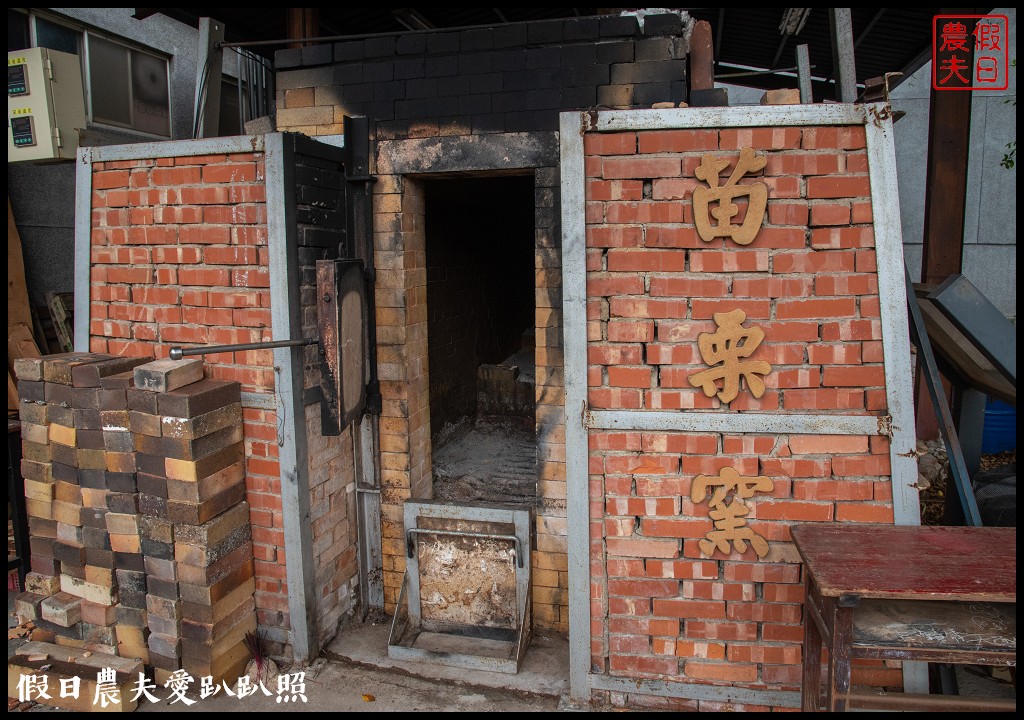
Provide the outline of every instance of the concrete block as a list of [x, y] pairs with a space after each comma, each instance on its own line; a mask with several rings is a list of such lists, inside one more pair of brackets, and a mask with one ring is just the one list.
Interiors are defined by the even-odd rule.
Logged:
[[203, 370], [204, 362], [200, 359], [184, 359], [178, 361], [167, 359], [150, 362], [134, 368], [134, 379], [135, 387], [140, 389], [163, 393], [197, 382], [203, 378]]

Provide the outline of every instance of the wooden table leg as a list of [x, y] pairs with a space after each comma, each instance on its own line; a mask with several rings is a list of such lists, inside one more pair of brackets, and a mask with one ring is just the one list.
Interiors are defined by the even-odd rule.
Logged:
[[831, 615], [831, 640], [829, 648], [828, 679], [826, 690], [826, 710], [833, 712], [845, 712], [851, 685], [852, 660], [851, 651], [854, 607], [846, 605], [841, 598], [839, 601], [828, 601], [825, 612]]
[[804, 614], [803, 664], [802, 673], [802, 712], [820, 712], [821, 657], [822, 643], [822, 636], [812, 607], [811, 584], [809, 580], [805, 584], [806, 588]]

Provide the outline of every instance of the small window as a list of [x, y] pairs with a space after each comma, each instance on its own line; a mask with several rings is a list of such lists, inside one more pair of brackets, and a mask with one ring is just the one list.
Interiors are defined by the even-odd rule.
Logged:
[[169, 98], [167, 62], [162, 59], [133, 49], [130, 53], [133, 105], [133, 127], [141, 131], [166, 136], [170, 136]]
[[131, 101], [126, 48], [91, 35], [89, 39], [89, 64], [92, 114], [93, 121], [131, 127]]
[[[218, 135], [223, 136], [238, 135], [244, 133], [244, 127], [240, 124], [241, 118], [239, 99], [239, 83], [236, 79], [225, 76], [221, 82], [220, 113], [218, 127]], [[249, 89], [244, 87], [241, 92], [242, 98], [241, 108], [247, 109], [249, 102]]]
[[26, 14], [9, 11], [9, 50], [20, 49], [17, 45], [37, 46], [79, 55], [83, 61], [88, 112], [91, 122], [131, 129], [157, 136], [170, 137], [170, 103], [167, 59], [103, 37], [91, 31], [66, 25], [34, 13]]
[[36, 33], [36, 46], [43, 47], [67, 53], [79, 54], [79, 44], [81, 33], [69, 27], [52, 22], [37, 16], [35, 25]]
[[93, 35], [88, 33], [88, 47], [93, 120], [131, 128], [152, 134], [170, 136], [169, 99], [167, 62], [163, 59]]
[[28, 22], [29, 16], [23, 13], [8, 9], [8, 52], [27, 49], [31, 47]]

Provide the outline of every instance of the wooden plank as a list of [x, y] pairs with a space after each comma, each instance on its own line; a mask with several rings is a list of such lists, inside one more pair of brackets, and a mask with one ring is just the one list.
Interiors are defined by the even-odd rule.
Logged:
[[[962, 270], [963, 240], [967, 188], [968, 153], [970, 145], [971, 116], [973, 92], [943, 92], [933, 89], [930, 96], [922, 259], [921, 280], [928, 283], [939, 283]], [[967, 20], [967, 33], [973, 32], [975, 20]]]
[[929, 337], [939, 360], [944, 361], [942, 369], [946, 372], [953, 371], [966, 385], [1014, 406], [1016, 405], [1016, 390], [949, 319], [928, 299], [919, 297], [918, 301]]
[[20, 403], [16, 385], [9, 370], [8, 375], [8, 405], [9, 413], [16, 412], [19, 410]]
[[20, 235], [13, 214], [11, 203], [9, 197], [8, 205], [8, 327], [22, 324], [30, 328], [32, 323], [26, 280], [22, 245]]
[[14, 364], [15, 368], [20, 367], [16, 364], [19, 359], [40, 357], [40, 352], [29, 325], [19, 323], [8, 327], [8, 356], [9, 368]]
[[868, 599], [861, 602], [854, 613], [853, 647], [876, 647], [930, 649], [949, 653], [976, 652], [1007, 652], [1015, 654], [1016, 636], [1016, 604], [1002, 603]]
[[58, 347], [55, 333], [47, 311], [44, 323], [44, 317], [39, 310], [44, 309], [37, 305], [30, 306], [33, 322], [32, 329], [41, 353], [46, 354], [51, 354], [58, 351]]
[[62, 351], [70, 352], [74, 349], [73, 334], [73, 323], [71, 314], [67, 309], [61, 294], [50, 292], [45, 295], [50, 317], [55, 333], [58, 345]]
[[139, 672], [144, 671], [140, 663], [135, 660], [106, 655], [97, 655], [93, 653], [81, 652], [47, 643], [33, 641], [25, 644], [16, 650], [16, 655], [25, 656], [44, 653], [53, 659], [61, 659], [81, 665], [94, 673], [105, 668], [110, 668], [119, 673], [123, 673], [132, 677], [137, 680]]
[[921, 712], [932, 711], [955, 712], [1013, 712], [1016, 708], [1015, 698], [991, 698], [944, 695], [933, 695], [914, 693], [892, 693], [880, 692], [876, 694], [861, 692], [853, 692], [848, 695], [848, 708], [860, 710], [916, 711]]

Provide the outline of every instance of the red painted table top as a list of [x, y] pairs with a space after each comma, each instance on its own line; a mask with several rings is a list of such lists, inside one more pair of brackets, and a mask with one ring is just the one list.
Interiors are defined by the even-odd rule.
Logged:
[[816, 582], [823, 596], [854, 595], [867, 598], [918, 599], [1002, 602], [1016, 602], [1016, 528], [970, 527], [931, 527], [860, 524], [804, 524], [792, 527], [792, 537], [808, 571]]

